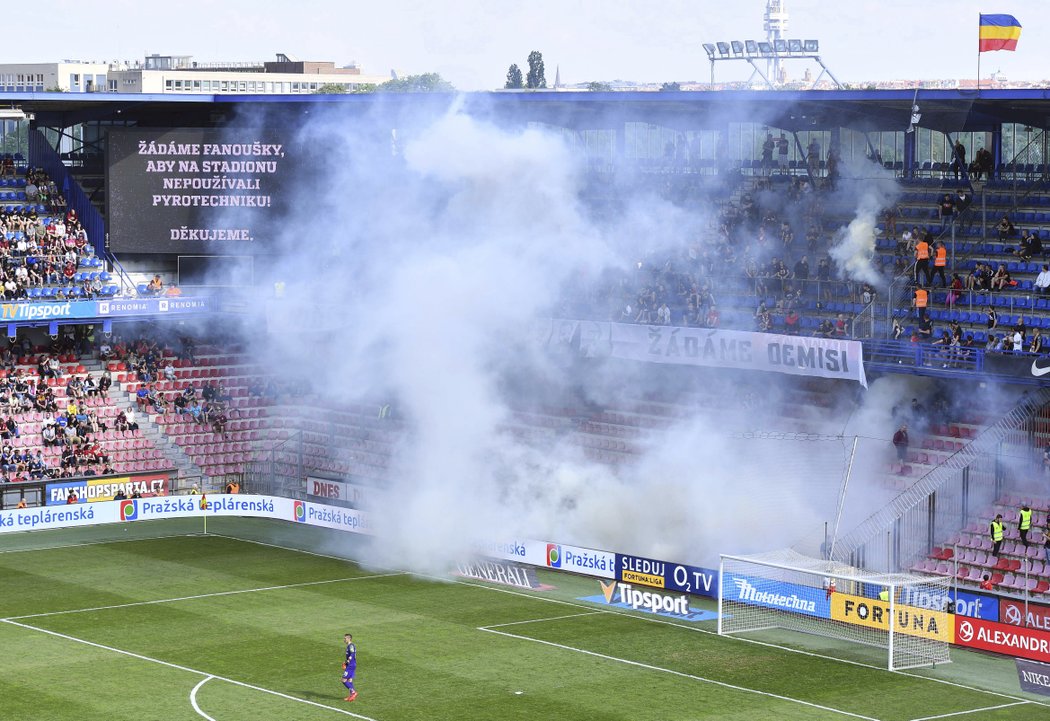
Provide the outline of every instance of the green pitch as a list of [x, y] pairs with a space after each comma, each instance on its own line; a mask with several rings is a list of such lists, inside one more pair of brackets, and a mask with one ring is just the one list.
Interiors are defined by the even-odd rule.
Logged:
[[[206, 536], [191, 522], [140, 524], [0, 537], [0, 718], [6, 720], [236, 720], [365, 718], [378, 721], [486, 719], [675, 720], [698, 719], [873, 719], [893, 721], [947, 717], [966, 720], [1046, 718], [1046, 700], [1019, 694], [1011, 661], [953, 651], [953, 664], [920, 674], [897, 674], [825, 657], [814, 641], [787, 633], [779, 643], [808, 644], [809, 654], [714, 635], [714, 622], [681, 624], [575, 600], [599, 593], [596, 581], [552, 573], [540, 575], [555, 590], [528, 593], [477, 583], [419, 579], [396, 571], [364, 569], [338, 558], [282, 548], [292, 544], [328, 554], [354, 555], [346, 537], [290, 524], [239, 519], [212, 519]], [[357, 702], [345, 703], [340, 682], [343, 632], [352, 632], [358, 647]]]

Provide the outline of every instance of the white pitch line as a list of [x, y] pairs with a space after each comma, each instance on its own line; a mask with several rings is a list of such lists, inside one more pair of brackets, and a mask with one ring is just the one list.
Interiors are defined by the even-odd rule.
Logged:
[[0, 619], [0, 622], [49, 635], [89, 646], [190, 673], [216, 679], [238, 686], [265, 693], [292, 701], [309, 705], [367, 721], [377, 721], [375, 719], [343, 709], [296, 697], [277, 691], [239, 681], [226, 677], [210, 673], [113, 647], [50, 630], [17, 622], [9, 619]]
[[482, 627], [482, 630], [489, 630], [495, 628], [499, 628], [511, 626], [535, 623], [539, 623], [564, 619], [575, 618], [584, 616], [600, 614], [600, 609], [586, 612], [545, 618], [533, 619], [512, 622], [499, 624], [494, 624]]
[[208, 721], [217, 721], [202, 710], [201, 709], [196, 700], [196, 695], [199, 689], [206, 683], [215, 677], [209, 675], [200, 681], [192, 690], [190, 694], [190, 702], [195, 712]]
[[496, 630], [479, 626], [478, 630], [511, 638], [528, 641], [579, 653], [606, 660], [612, 661], [710, 684], [737, 691], [768, 697], [867, 721], [880, 721], [874, 718], [777, 694], [735, 685], [691, 674], [605, 654], [548, 641]]
[[980, 712], [1000, 709], [1020, 705], [1028, 704], [1032, 702], [1026, 700], [1013, 703], [974, 709], [932, 716], [923, 717], [914, 719], [911, 721], [930, 721], [934, 719], [940, 719], [961, 716]]
[[401, 572], [391, 572], [391, 573], [341, 578], [255, 588], [217, 592], [180, 597], [126, 603], [95, 607], [48, 612], [9, 617], [1, 620], [18, 620], [116, 609], [170, 603], [216, 597], [229, 596], [250, 593], [316, 586], [337, 583], [405, 575]]
[[[176, 538], [185, 538], [201, 536], [203, 534], [192, 533], [187, 534], [176, 534], [157, 536], [142, 538], [129, 538], [102, 540], [88, 542], [29, 548], [10, 549], [0, 550], [0, 554], [6, 554], [53, 550], [123, 543], [158, 540]], [[27, 531], [27, 533], [33, 533], [33, 531]]]
[[[928, 681], [988, 695], [1019, 701], [1024, 700], [1009, 694], [970, 686], [945, 679], [941, 679], [906, 671], [891, 671], [884, 667], [760, 641], [739, 636], [722, 636], [720, 638], [752, 644], [830, 661]], [[583, 609], [591, 608], [580, 603], [526, 593], [508, 588], [501, 588], [458, 579], [452, 579], [412, 572], [413, 575], [441, 582], [449, 582], [476, 588], [491, 592], [502, 593], [543, 602]], [[695, 626], [608, 608], [602, 608], [597, 612], [630, 618], [645, 622], [672, 626], [692, 632], [718, 636], [716, 632]], [[251, 539], [240, 538], [233, 536], [220, 536], [229, 539], [319, 557], [353, 563], [354, 559], [293, 548]], [[1050, 705], [1041, 701], [1025, 700], [1029, 704], [1044, 706]]]

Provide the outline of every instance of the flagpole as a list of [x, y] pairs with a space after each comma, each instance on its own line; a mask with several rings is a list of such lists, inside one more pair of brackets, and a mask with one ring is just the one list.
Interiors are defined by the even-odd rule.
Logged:
[[981, 62], [980, 37], [981, 19], [981, 15], [979, 12], [979, 21], [978, 25], [979, 31], [979, 41], [977, 69], [977, 89], [978, 95], [981, 88], [980, 66]]

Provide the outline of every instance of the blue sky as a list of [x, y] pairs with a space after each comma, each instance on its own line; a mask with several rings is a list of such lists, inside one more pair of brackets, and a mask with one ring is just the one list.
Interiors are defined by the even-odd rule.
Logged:
[[[39, 62], [63, 59], [140, 59], [149, 53], [194, 55], [199, 60], [266, 60], [281, 51], [305, 59], [357, 62], [367, 74], [439, 72], [462, 90], [482, 90], [501, 86], [510, 63], [524, 67], [530, 50], [542, 51], [550, 82], [558, 65], [565, 83], [620, 79], [647, 82], [705, 80], [710, 70], [700, 43], [720, 40], [761, 39], [764, 0], [648, 0], [521, 0], [510, 3], [476, 0], [386, 0], [382, 2], [304, 0], [288, 3], [265, 0], [182, 0], [172, 3], [113, 0], [99, 5], [53, 0], [45, 6], [21, 3], [5, 9], [6, 26], [22, 24], [26, 31], [7, 31], [0, 52], [0, 62]], [[842, 82], [910, 78], [975, 78], [978, 13], [1013, 13], [1024, 27], [1017, 52], [986, 53], [982, 60], [982, 75], [1000, 68], [1012, 81], [1050, 79], [1050, 16], [1040, 0], [930, 1], [898, 0], [784, 0], [790, 16], [789, 37], [819, 38], [824, 61]], [[749, 67], [744, 63], [720, 63], [717, 80], [747, 79]], [[805, 64], [791, 65], [793, 75], [801, 75]]]

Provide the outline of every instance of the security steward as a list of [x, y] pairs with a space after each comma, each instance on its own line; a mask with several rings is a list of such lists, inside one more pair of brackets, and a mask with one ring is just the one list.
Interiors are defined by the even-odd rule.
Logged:
[[1026, 549], [1029, 547], [1028, 534], [1031, 528], [1032, 518], [1032, 510], [1028, 504], [1024, 504], [1019, 511], [1019, 520], [1018, 527], [1020, 538]]
[[993, 547], [992, 554], [998, 558], [1004, 535], [1004, 526], [1001, 513], [997, 515], [990, 525], [991, 539], [993, 543]]

